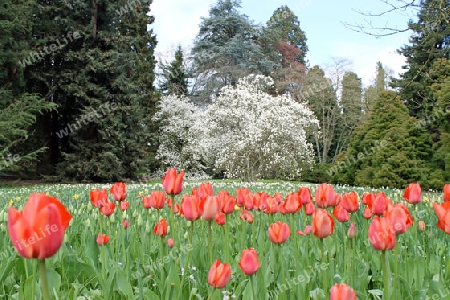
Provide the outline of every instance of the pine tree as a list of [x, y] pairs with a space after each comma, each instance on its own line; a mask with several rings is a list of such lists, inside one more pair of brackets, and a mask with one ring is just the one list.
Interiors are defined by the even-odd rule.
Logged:
[[161, 65], [163, 81], [159, 88], [164, 96], [169, 94], [181, 96], [182, 95], [187, 96], [188, 92], [188, 84], [187, 80], [188, 76], [185, 71], [184, 65], [184, 61], [183, 52], [180, 45], [175, 53], [175, 58], [170, 64], [166, 65], [163, 64]]
[[34, 93], [28, 93], [25, 88], [24, 68], [23, 61], [29, 54], [29, 42], [32, 37], [30, 29], [33, 23], [32, 16], [28, 1], [22, 1], [0, 0], [1, 9], [0, 14], [0, 132], [0, 173], [11, 171], [20, 172], [20, 176], [34, 176], [33, 170], [38, 154], [45, 150], [46, 143], [33, 143], [29, 138], [35, 124], [37, 115], [56, 108], [54, 104], [46, 102], [41, 95]]
[[[58, 112], [47, 116], [41, 120], [36, 139], [48, 140], [51, 148], [42, 159], [42, 170], [49, 171], [47, 166], [57, 166], [58, 179], [94, 181], [113, 181], [136, 177], [141, 172], [148, 171], [148, 167], [157, 147], [156, 126], [150, 119], [154, 113], [157, 99], [153, 86], [155, 61], [153, 52], [156, 42], [152, 32], [147, 30], [147, 25], [153, 23], [153, 17], [148, 16], [150, 0], [130, 3], [126, 1], [98, 1], [89, 2], [80, 1], [38, 6], [34, 12], [39, 21], [33, 29], [34, 35], [46, 37], [36, 41], [43, 47], [49, 47], [65, 38], [67, 42], [62, 48], [47, 54], [28, 68], [29, 73], [28, 80], [30, 87], [36, 89], [50, 101], [59, 104]], [[51, 31], [53, 36], [44, 36]], [[69, 36], [74, 37], [69, 42]]]

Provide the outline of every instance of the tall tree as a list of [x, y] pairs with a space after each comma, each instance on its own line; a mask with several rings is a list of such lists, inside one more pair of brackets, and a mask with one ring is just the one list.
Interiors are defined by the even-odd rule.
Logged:
[[308, 49], [306, 42], [307, 40], [306, 36], [304, 32], [300, 26], [300, 22], [297, 17], [288, 6], [284, 5], [274, 11], [271, 17], [267, 22], [266, 34], [270, 35], [275, 43], [286, 43], [293, 46], [299, 50], [296, 56], [296, 60], [302, 64], [305, 64], [305, 59]]
[[338, 128], [336, 131], [336, 136], [332, 151], [334, 152], [334, 157], [336, 157], [339, 153], [347, 148], [349, 139], [355, 128], [360, 125], [363, 117], [362, 88], [361, 78], [360, 80], [355, 72], [346, 72], [343, 77], [342, 82], [342, 90], [340, 100], [340, 110], [341, 110], [338, 121]]
[[0, 0], [1, 9], [0, 14], [0, 133], [0, 174], [9, 171], [21, 172], [22, 176], [32, 176], [38, 154], [45, 150], [46, 143], [33, 143], [30, 138], [36, 122], [36, 116], [54, 109], [55, 105], [46, 101], [42, 96], [36, 93], [26, 91], [24, 71], [25, 67], [22, 63], [30, 53], [31, 28], [33, 24], [29, 1], [22, 1]]
[[[51, 148], [46, 157], [52, 158], [51, 166], [57, 165], [57, 174], [59, 179], [102, 181], [123, 180], [134, 177], [144, 170], [149, 163], [148, 154], [152, 149], [147, 145], [157, 138], [150, 133], [155, 129], [150, 118], [154, 112], [157, 98], [153, 86], [155, 61], [153, 51], [156, 42], [152, 32], [147, 30], [147, 26], [153, 22], [153, 17], [148, 16], [150, 0], [135, 2], [132, 7], [127, 1], [98, 1], [88, 2], [78, 1], [60, 3], [56, 6], [43, 3], [36, 7], [34, 14], [39, 21], [33, 29], [34, 36], [44, 38], [35, 40], [40, 46], [50, 48], [64, 38], [65, 46], [44, 56], [29, 68], [29, 86], [36, 89], [50, 101], [59, 104], [58, 113], [46, 116], [40, 123], [38, 139], [50, 140]], [[47, 32], [52, 32], [52, 27], [57, 36], [45, 36]], [[43, 164], [48, 165], [48, 160], [43, 157]], [[157, 147], [153, 146], [153, 154]]]
[[384, 68], [381, 62], [377, 62], [376, 67], [376, 75], [373, 84], [367, 87], [364, 92], [363, 98], [363, 102], [364, 120], [368, 120], [370, 118], [370, 114], [373, 109], [373, 106], [376, 100], [379, 96], [382, 91], [386, 90], [387, 84], [386, 77], [386, 73]]
[[320, 130], [320, 134], [314, 135], [314, 142], [316, 154], [319, 163], [325, 163], [330, 162], [331, 159], [329, 155], [335, 137], [337, 122], [340, 113], [335, 92], [331, 83], [331, 80], [325, 77], [324, 71], [319, 66], [315, 66], [307, 72], [307, 74], [305, 87], [302, 96], [319, 121]]
[[193, 91], [197, 96], [196, 102], [207, 102], [213, 97], [217, 96], [221, 87], [225, 85], [235, 85], [238, 79], [243, 77], [251, 73], [270, 73], [274, 66], [274, 62], [266, 59], [262, 48], [257, 42], [258, 32], [258, 28], [250, 22], [247, 16], [239, 13], [240, 1], [236, 0], [219, 0], [209, 11], [209, 16], [202, 19], [199, 31], [195, 39], [192, 51], [196, 68], [197, 89]]
[[407, 65], [405, 66], [406, 72], [401, 75], [399, 80], [393, 80], [393, 86], [401, 88], [401, 96], [408, 107], [411, 115], [422, 118], [432, 113], [435, 101], [427, 88], [426, 83], [429, 71], [435, 60], [439, 58], [450, 58], [450, 0], [424, 0], [420, 2], [420, 10], [417, 21], [409, 23], [409, 28], [413, 33], [410, 39], [410, 45], [406, 45], [398, 51], [406, 57]]
[[175, 53], [173, 61], [169, 64], [161, 64], [162, 74], [162, 82], [159, 88], [162, 91], [163, 95], [168, 95], [170, 94], [179, 96], [188, 94], [188, 82], [187, 80], [188, 76], [185, 71], [184, 62], [183, 52], [180, 45]]

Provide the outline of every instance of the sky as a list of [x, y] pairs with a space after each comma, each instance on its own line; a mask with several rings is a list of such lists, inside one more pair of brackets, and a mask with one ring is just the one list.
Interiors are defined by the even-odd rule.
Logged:
[[[415, 18], [416, 11], [406, 10], [399, 10], [377, 17], [366, 17], [362, 13], [380, 14], [392, 8], [380, 0], [347, 0], [343, 1], [333, 0], [242, 0], [239, 11], [247, 16], [256, 24], [264, 25], [276, 9], [283, 5], [287, 5], [299, 19], [301, 28], [305, 33], [309, 50], [306, 57], [310, 67], [318, 65], [330, 73], [336, 60], [347, 59], [352, 63], [346, 69], [356, 73], [362, 80], [364, 87], [372, 83], [375, 76], [377, 62], [381, 61], [384, 67], [393, 71], [394, 78], [403, 71], [401, 66], [405, 64], [405, 58], [395, 52], [396, 50], [407, 44], [411, 31], [378, 38], [362, 33], [356, 32], [346, 27], [343, 23], [355, 25], [360, 24], [403, 29], [407, 27], [408, 20]], [[155, 52], [157, 59], [164, 61], [170, 61], [177, 46], [181, 45], [183, 49], [190, 49], [199, 30], [199, 26], [202, 17], [208, 17], [208, 10], [218, 1], [214, 0], [153, 0], [150, 13], [156, 18], [151, 27], [156, 35], [158, 42]], [[395, 4], [396, 0], [390, 2]]]

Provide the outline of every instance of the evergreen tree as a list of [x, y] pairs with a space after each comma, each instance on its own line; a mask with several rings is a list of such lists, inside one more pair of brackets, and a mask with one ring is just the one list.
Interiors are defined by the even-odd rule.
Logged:
[[[65, 46], [44, 56], [28, 68], [30, 87], [36, 89], [50, 101], [59, 104], [58, 112], [41, 120], [37, 139], [50, 140], [50, 150], [42, 160], [44, 166], [57, 166], [57, 174], [59, 179], [98, 181], [113, 181], [136, 177], [141, 172], [147, 171], [152, 156], [157, 149], [155, 124], [150, 119], [154, 113], [157, 99], [153, 86], [155, 61], [153, 52], [156, 42], [152, 32], [147, 30], [147, 26], [153, 22], [153, 17], [148, 16], [150, 0], [131, 3], [124, 1], [61, 2], [56, 6], [44, 4], [37, 6], [34, 15], [40, 20], [33, 29], [34, 35], [45, 38], [36, 41], [40, 46], [49, 48], [63, 38], [67, 40]], [[48, 32], [53, 32], [54, 36], [44, 36]], [[74, 38], [69, 41], [69, 31]]]
[[363, 120], [367, 120], [370, 118], [370, 114], [373, 108], [373, 106], [380, 93], [385, 90], [387, 85], [386, 80], [386, 73], [383, 66], [381, 62], [377, 62], [376, 67], [376, 75], [374, 83], [365, 89], [363, 96], [363, 109], [364, 115]]
[[180, 45], [175, 53], [175, 59], [168, 65], [161, 64], [163, 80], [159, 88], [162, 91], [163, 95], [169, 95], [169, 94], [181, 96], [184, 95], [185, 97], [188, 93], [188, 84], [187, 79], [188, 77], [185, 71], [184, 64], [183, 52]]
[[308, 48], [306, 43], [307, 39], [305, 33], [300, 27], [300, 23], [297, 16], [292, 12], [288, 6], [284, 5], [275, 10], [275, 11], [267, 23], [266, 34], [270, 35], [274, 43], [286, 43], [293, 46], [299, 50], [296, 56], [296, 60], [301, 64], [305, 64], [305, 59]]
[[426, 80], [430, 69], [436, 59], [450, 57], [450, 0], [424, 0], [420, 2], [420, 9], [417, 22], [409, 22], [409, 28], [414, 32], [410, 38], [410, 45], [406, 45], [398, 51], [405, 56], [407, 61], [406, 72], [400, 76], [401, 78], [393, 81], [393, 86], [401, 88], [401, 96], [407, 105], [411, 115], [419, 118], [423, 118], [432, 113], [433, 108], [435, 101], [427, 88]]
[[348, 150], [338, 157], [334, 166], [328, 170], [329, 175], [334, 175], [333, 180], [335, 182], [361, 186], [403, 188], [410, 182], [420, 182], [423, 188], [437, 187], [431, 184], [430, 177], [432, 170], [428, 162], [432, 155], [430, 144], [426, 138], [426, 131], [419, 126], [416, 119], [409, 116], [408, 109], [393, 91], [383, 91], [374, 105], [374, 111], [369, 121], [356, 129], [351, 139]]
[[32, 176], [38, 154], [45, 150], [46, 143], [34, 143], [29, 139], [36, 121], [36, 116], [56, 108], [54, 104], [46, 102], [42, 96], [36, 93], [28, 93], [25, 88], [24, 67], [21, 63], [29, 54], [29, 42], [32, 38], [30, 29], [33, 23], [32, 16], [28, 1], [22, 1], [0, 0], [1, 9], [0, 14], [0, 138], [0, 174], [9, 171], [19, 172], [23, 176]]
[[263, 49], [257, 42], [258, 34], [259, 36], [258, 28], [250, 22], [247, 16], [239, 13], [240, 4], [240, 0], [218, 0], [215, 6], [210, 9], [208, 17], [202, 19], [199, 32], [196, 37], [192, 51], [196, 72], [197, 88], [193, 91], [195, 98], [195, 102], [207, 102], [212, 98], [217, 96], [221, 87], [228, 85], [234, 86], [240, 78], [244, 77], [251, 73], [258, 73], [269, 74], [274, 67], [274, 62], [266, 58]]

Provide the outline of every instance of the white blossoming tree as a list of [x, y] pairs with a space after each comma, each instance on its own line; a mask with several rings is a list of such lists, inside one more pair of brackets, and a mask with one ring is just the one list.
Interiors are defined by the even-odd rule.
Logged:
[[188, 176], [204, 176], [204, 167], [201, 161], [203, 156], [201, 152], [201, 148], [197, 146], [195, 142], [197, 138], [196, 134], [193, 130], [193, 125], [199, 117], [200, 110], [185, 96], [169, 95], [163, 96], [158, 106], [158, 110], [153, 119], [160, 123], [159, 142], [160, 144], [155, 157], [161, 162], [164, 168], [171, 167], [185, 170]]
[[313, 147], [307, 140], [309, 130], [318, 129], [318, 121], [312, 111], [304, 104], [296, 102], [287, 95], [273, 96], [267, 92], [273, 90], [274, 81], [270, 78], [260, 75], [251, 75], [239, 80], [235, 87], [229, 86], [222, 87], [220, 94], [190, 129], [195, 133], [192, 137], [196, 139], [196, 143], [201, 150], [207, 162], [214, 165], [216, 171], [223, 171], [228, 178], [239, 178], [245, 181], [251, 181], [260, 178], [294, 179], [300, 177], [302, 170], [311, 167], [314, 162], [314, 156]]

